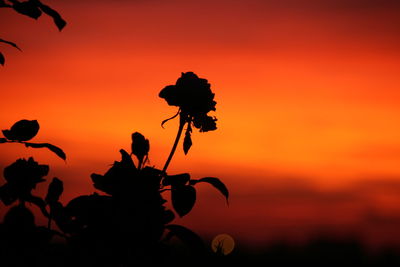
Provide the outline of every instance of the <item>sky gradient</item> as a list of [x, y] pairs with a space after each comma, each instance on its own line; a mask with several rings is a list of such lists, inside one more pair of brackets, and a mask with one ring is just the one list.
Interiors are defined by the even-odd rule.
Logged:
[[191, 172], [193, 179], [211, 175], [221, 178], [228, 186], [232, 195], [230, 206], [226, 207], [222, 197], [211, 188], [199, 187], [198, 201], [193, 211], [182, 223], [207, 236], [228, 233], [243, 244], [251, 246], [273, 240], [304, 242], [318, 234], [356, 235], [372, 246], [393, 243], [400, 245], [400, 112], [400, 5], [398, 1], [334, 0], [323, 1], [269, 0], [141, 1], [88, 1], [44, 1], [61, 13], [68, 23], [60, 34], [49, 18], [41, 18], [37, 21], [15, 14], [10, 10], [0, 10], [1, 38], [16, 42], [23, 52], [2, 45], [1, 50], [6, 58], [6, 66], [0, 69], [1, 92], [0, 115], [0, 129], [6, 129], [19, 119], [37, 119], [41, 126], [40, 134], [33, 140], [53, 143], [63, 148], [68, 157], [66, 164], [48, 152], [29, 149], [13, 144], [3, 144], [0, 149], [0, 167], [3, 168], [20, 157], [34, 156], [37, 161], [51, 165], [51, 175], [65, 180], [64, 202], [77, 195], [93, 192], [89, 175], [94, 172], [103, 174], [114, 160], [119, 160], [119, 148], [129, 149], [131, 132], [138, 131], [151, 140], [150, 163], [160, 169], [164, 164], [176, 133], [177, 121], [168, 122], [162, 130], [160, 122], [176, 113], [176, 109], [167, 105], [157, 94], [164, 86], [175, 83], [181, 72], [191, 71], [210, 81], [217, 103], [218, 131], [192, 134], [194, 146], [186, 157], [180, 147], [170, 166], [169, 173]]

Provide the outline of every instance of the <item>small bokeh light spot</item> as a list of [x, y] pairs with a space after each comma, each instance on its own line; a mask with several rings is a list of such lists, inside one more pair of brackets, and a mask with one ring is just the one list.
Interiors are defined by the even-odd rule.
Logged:
[[233, 238], [230, 235], [226, 234], [219, 234], [213, 239], [211, 244], [212, 250], [216, 253], [226, 255], [230, 254], [233, 250], [235, 246], [235, 242]]

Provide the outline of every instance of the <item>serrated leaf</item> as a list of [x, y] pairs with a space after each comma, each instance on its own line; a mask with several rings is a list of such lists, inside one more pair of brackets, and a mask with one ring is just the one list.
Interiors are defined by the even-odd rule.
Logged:
[[178, 225], [170, 224], [172, 225], [167, 225], [164, 227], [170, 231], [167, 235], [166, 238], [167, 240], [171, 238], [172, 236], [176, 236], [178, 238], [188, 246], [195, 252], [197, 253], [201, 253], [205, 251], [205, 247], [203, 241], [197, 234], [185, 227]]
[[190, 179], [190, 174], [186, 173], [182, 173], [184, 174], [173, 175], [169, 175], [164, 178], [162, 182], [163, 185], [166, 186], [170, 186], [168, 185], [174, 186], [185, 185]]
[[178, 186], [173, 186], [171, 192], [172, 204], [174, 208], [174, 209], [178, 214], [181, 218], [182, 217], [189, 213], [193, 207], [195, 203], [196, 199], [196, 191], [194, 187], [189, 185], [182, 185]]
[[3, 54], [0, 52], [0, 63], [3, 67], [5, 63], [5, 58]]
[[45, 200], [47, 204], [57, 203], [60, 197], [63, 192], [63, 182], [59, 179], [55, 177], [54, 177], [51, 183], [49, 184], [48, 189], [47, 196], [46, 194]]
[[66, 22], [61, 16], [58, 12], [48, 6], [43, 4], [38, 1], [38, 5], [41, 10], [46, 14], [51, 17], [52, 17], [55, 24], [59, 30], [60, 31], [65, 27], [67, 23]]
[[210, 184], [216, 188], [218, 190], [225, 196], [227, 202], [228, 204], [229, 192], [227, 188], [224, 183], [217, 178], [213, 177], [207, 177], [197, 180], [190, 180], [189, 184], [194, 185], [200, 182], [205, 182]]
[[64, 160], [66, 160], [66, 155], [62, 149], [58, 147], [48, 143], [24, 143], [26, 147], [39, 148], [47, 148], [54, 153], [59, 157]]
[[22, 51], [15, 43], [2, 39], [0, 39], [0, 42], [5, 43], [12, 46], [17, 49], [21, 51]]
[[27, 141], [31, 139], [36, 136], [38, 132], [40, 127], [38, 122], [36, 121], [38, 120], [21, 120], [17, 122], [9, 129], [11, 130], [4, 130], [2, 131], [4, 136], [9, 140], [18, 141]]

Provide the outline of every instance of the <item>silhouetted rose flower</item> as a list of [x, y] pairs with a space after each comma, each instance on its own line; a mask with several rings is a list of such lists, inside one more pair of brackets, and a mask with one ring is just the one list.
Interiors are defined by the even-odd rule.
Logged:
[[0, 188], [0, 196], [5, 204], [8, 205], [15, 201], [17, 199], [25, 200], [31, 197], [31, 193], [32, 189], [36, 188], [36, 184], [46, 180], [42, 178], [47, 175], [49, 171], [48, 165], [40, 165], [36, 162], [35, 162], [32, 157], [27, 160], [25, 159], [19, 159], [15, 162], [9, 166], [4, 169], [4, 177], [7, 183]]
[[165, 99], [169, 105], [178, 106], [183, 114], [188, 117], [186, 119], [187, 122], [195, 121], [197, 122], [193, 125], [201, 131], [210, 131], [216, 129], [216, 119], [211, 117], [206, 118], [208, 112], [216, 110], [216, 103], [214, 99], [215, 94], [210, 90], [210, 85], [206, 79], [200, 78], [192, 72], [182, 73], [181, 77], [177, 80], [175, 85], [169, 85], [162, 89], [158, 96]]
[[170, 85], [165, 87], [159, 94], [160, 97], [165, 99], [169, 105], [177, 106], [181, 108], [183, 112], [187, 112], [188, 113], [194, 115], [198, 113], [207, 113], [212, 110], [215, 110], [216, 101], [215, 103], [214, 99], [214, 95], [210, 89], [210, 85], [206, 79], [199, 78], [197, 75], [192, 72], [185, 72], [187, 73], [182, 73], [182, 75], [177, 81], [175, 85]]
[[144, 137], [143, 135], [138, 132], [136, 132], [131, 135], [132, 142], [131, 146], [132, 154], [133, 154], [137, 157], [139, 161], [138, 168], [140, 169], [144, 158], [147, 156], [150, 148], [149, 140]]

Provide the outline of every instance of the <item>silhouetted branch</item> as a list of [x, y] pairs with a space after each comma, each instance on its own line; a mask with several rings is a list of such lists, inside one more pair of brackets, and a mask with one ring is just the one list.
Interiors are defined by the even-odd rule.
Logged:
[[10, 129], [2, 130], [3, 135], [7, 138], [0, 138], [0, 143], [19, 143], [23, 144], [27, 147], [38, 148], [46, 148], [48, 149], [64, 160], [66, 160], [66, 155], [62, 149], [54, 145], [47, 143], [37, 143], [25, 142], [30, 140], [36, 136], [40, 128], [39, 123], [35, 120], [20, 120], [13, 125]]
[[[54, 23], [60, 32], [66, 25], [66, 22], [57, 11], [46, 5], [42, 3], [38, 0], [29, 0], [21, 2], [17, 0], [0, 0], [0, 8], [11, 8], [18, 13], [22, 15], [27, 16], [34, 19], [38, 19], [43, 13], [51, 17]], [[8, 44], [20, 50], [21, 50], [15, 43], [1, 39], [0, 38], [0, 42]], [[0, 65], [4, 66], [5, 62], [5, 57], [0, 51]]]
[[5, 43], [21, 51], [23, 51], [13, 42], [2, 39], [0, 39], [0, 42]]

